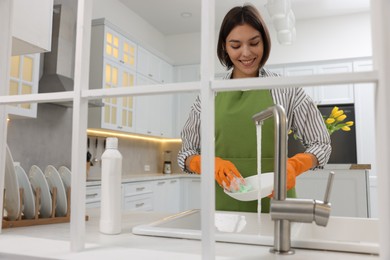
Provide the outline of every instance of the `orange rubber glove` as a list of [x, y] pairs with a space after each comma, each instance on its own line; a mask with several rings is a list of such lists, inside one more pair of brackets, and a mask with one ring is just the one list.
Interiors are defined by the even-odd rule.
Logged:
[[314, 158], [315, 158], [312, 154], [306, 153], [299, 153], [294, 156], [290, 158], [288, 158], [287, 163], [287, 191], [296, 186], [295, 185], [296, 181], [296, 177], [314, 167], [313, 162]]
[[[227, 160], [224, 160], [216, 156], [215, 161], [215, 179], [220, 186], [228, 190], [232, 189], [231, 188], [230, 186], [233, 181], [233, 179], [238, 178], [242, 183], [246, 183], [245, 182], [243, 178], [233, 163]], [[191, 158], [188, 165], [189, 165], [191, 171], [193, 171], [199, 174], [201, 173], [201, 159], [200, 155], [196, 155], [191, 157], [189, 158]]]

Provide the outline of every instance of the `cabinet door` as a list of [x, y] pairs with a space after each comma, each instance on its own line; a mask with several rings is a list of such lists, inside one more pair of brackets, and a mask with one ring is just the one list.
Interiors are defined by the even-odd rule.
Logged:
[[88, 186], [86, 189], [86, 208], [99, 208], [101, 204], [101, 186], [99, 185], [95, 185], [97, 186]]
[[[157, 136], [162, 137], [172, 137], [173, 127], [173, 102], [174, 102], [172, 94], [163, 94], [161, 95], [152, 95], [140, 96], [136, 97], [136, 132], [142, 134]], [[137, 75], [137, 85], [152, 85], [157, 83], [142, 75]]]
[[200, 209], [201, 205], [201, 180], [198, 176], [193, 178], [184, 178], [180, 181], [182, 181], [181, 187], [182, 189], [182, 196], [181, 194], [182, 200], [182, 211], [186, 210], [195, 209]]
[[137, 45], [119, 33], [105, 26], [104, 57], [121, 64], [128, 69], [136, 70], [136, 61]]
[[[321, 87], [319, 90], [319, 97], [320, 104], [337, 104], [354, 103], [354, 97], [353, 84], [343, 84], [341, 85], [334, 85], [330, 87]], [[352, 62], [344, 62], [346, 63], [327, 64], [318, 66], [318, 73], [323, 74], [352, 72]]]
[[[284, 69], [285, 76], [300, 76], [313, 75], [317, 73], [317, 70], [315, 66], [296, 66], [294, 67], [289, 67]], [[318, 91], [318, 87], [302, 87], [305, 91], [312, 99], [315, 103], [319, 103], [319, 98], [317, 93]]]
[[159, 83], [161, 82], [160, 71], [161, 64], [162, 60], [142, 47], [138, 47], [138, 51], [137, 72], [150, 79], [154, 81]]
[[[39, 53], [38, 54], [30, 55], [12, 56], [11, 61], [11, 71], [10, 76], [9, 95], [13, 95], [34, 94], [38, 92], [39, 63], [40, 57]], [[21, 103], [23, 104], [9, 105], [8, 110], [11, 118], [20, 117], [36, 117], [37, 111], [37, 103]]]
[[175, 213], [180, 212], [180, 184], [179, 179], [169, 179], [165, 180], [159, 180], [154, 182], [154, 198], [153, 203], [154, 207], [154, 211], [163, 212]]
[[[102, 115], [102, 127], [107, 129], [120, 130], [130, 131], [135, 128], [134, 123], [134, 106], [133, 97], [129, 96], [130, 97], [108, 97], [103, 100], [104, 104]], [[134, 72], [130, 70], [125, 69], [116, 63], [112, 62], [108, 60], [105, 60], [104, 65], [105, 70], [104, 77], [104, 88], [106, 89], [122, 87], [130, 87], [134, 86], [136, 76]]]

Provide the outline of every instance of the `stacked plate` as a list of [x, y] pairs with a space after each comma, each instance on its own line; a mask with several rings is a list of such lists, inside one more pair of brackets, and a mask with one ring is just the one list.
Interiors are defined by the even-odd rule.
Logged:
[[[67, 167], [62, 166], [57, 170], [54, 166], [50, 165], [45, 168], [44, 172], [36, 165], [32, 166], [27, 174], [19, 164], [14, 162], [8, 146], [6, 147], [6, 162], [5, 181], [4, 185], [5, 189], [5, 198], [4, 202], [5, 216], [7, 216], [9, 220], [16, 220], [22, 214], [24, 219], [33, 219], [37, 214], [41, 218], [48, 218], [52, 216], [53, 209], [52, 194], [53, 188], [57, 189], [56, 198], [56, 203], [55, 216], [59, 217], [66, 216], [68, 207], [67, 202], [67, 195], [66, 191], [70, 188], [71, 181], [71, 172]], [[36, 192], [38, 188], [40, 191], [40, 205], [36, 213]], [[23, 188], [23, 193], [18, 192], [20, 188]], [[22, 198], [20, 198], [20, 194], [22, 194]]]

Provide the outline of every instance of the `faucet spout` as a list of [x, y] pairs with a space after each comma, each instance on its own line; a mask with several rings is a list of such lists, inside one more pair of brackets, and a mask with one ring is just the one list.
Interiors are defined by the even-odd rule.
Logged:
[[331, 204], [329, 202], [329, 196], [334, 174], [332, 171], [330, 175], [324, 201], [320, 201], [307, 199], [287, 199], [287, 189], [286, 185], [287, 179], [287, 119], [284, 108], [279, 105], [274, 105], [254, 115], [252, 118], [257, 125], [261, 125], [263, 121], [274, 116], [274, 142], [275, 146], [274, 153], [274, 193], [271, 202], [270, 212], [272, 220], [274, 220], [274, 246], [270, 251], [276, 254], [292, 254], [295, 252], [291, 248], [291, 222], [297, 222], [310, 223], [314, 221], [319, 225], [326, 226], [330, 215]]

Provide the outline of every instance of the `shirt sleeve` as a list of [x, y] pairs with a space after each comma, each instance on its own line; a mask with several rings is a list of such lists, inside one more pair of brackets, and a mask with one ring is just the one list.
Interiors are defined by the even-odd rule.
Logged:
[[201, 123], [200, 121], [201, 103], [200, 98], [198, 95], [196, 99], [190, 110], [189, 116], [181, 132], [182, 146], [178, 154], [178, 164], [181, 169], [185, 172], [189, 173], [193, 173], [186, 168], [185, 162], [188, 157], [192, 155], [198, 155], [201, 153], [200, 144], [200, 127]]
[[288, 127], [291, 129], [301, 142], [305, 148], [305, 152], [314, 154], [316, 156], [319, 163], [318, 167], [321, 168], [328, 162], [331, 152], [331, 145], [330, 136], [327, 130], [321, 114], [320, 112], [312, 100], [305, 92], [302, 88], [296, 88], [294, 89], [277, 89], [272, 91], [275, 103], [282, 105], [285, 108], [288, 120]]

